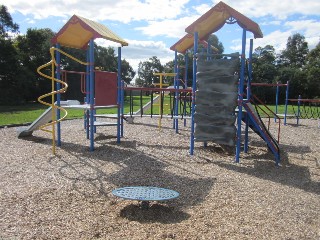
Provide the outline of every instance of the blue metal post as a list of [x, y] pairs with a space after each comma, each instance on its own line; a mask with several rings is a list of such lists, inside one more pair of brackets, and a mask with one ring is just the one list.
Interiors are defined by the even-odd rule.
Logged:
[[89, 43], [89, 47], [90, 55], [89, 53], [90, 65], [89, 75], [90, 83], [90, 129], [89, 127], [90, 133], [90, 151], [94, 151], [94, 41], [92, 38]]
[[195, 101], [196, 83], [197, 63], [196, 55], [198, 50], [198, 32], [195, 32], [194, 35], [194, 43], [193, 62], [193, 75], [192, 94], [192, 100], [191, 119], [191, 125], [190, 144], [190, 155], [193, 155], [194, 149], [194, 119], [195, 105]]
[[[252, 70], [252, 62], [253, 44], [253, 39], [250, 39], [249, 54], [249, 58], [248, 73], [247, 90], [247, 99], [250, 100], [251, 96], [251, 88]], [[248, 152], [249, 134], [248, 135], [249, 129], [249, 119], [247, 115], [246, 114], [246, 119], [245, 134], [244, 151], [246, 153]]]
[[121, 81], [121, 137], [123, 137], [124, 133], [123, 134], [124, 130], [123, 122], [123, 117], [122, 117], [124, 114], [124, 92], [125, 94], [124, 89], [124, 81]]
[[[176, 75], [174, 77], [174, 89], [177, 89], [177, 83], [178, 73], [179, 75], [178, 70], [178, 63], [177, 54], [177, 50], [175, 50], [174, 68], [174, 72]], [[176, 100], [176, 96], [177, 94], [175, 91], [173, 95], [174, 96], [174, 100], [173, 98], [174, 104], [173, 114], [174, 116], [178, 115], [176, 113], [176, 108], [175, 104], [177, 104]], [[173, 122], [173, 129], [176, 129], [177, 127], [177, 123], [174, 117]]]
[[121, 123], [121, 111], [120, 107], [121, 103], [121, 47], [118, 47], [118, 68], [117, 85], [117, 106], [118, 104], [117, 113], [117, 143], [120, 143], [121, 131], [120, 125]]
[[251, 87], [252, 71], [252, 61], [253, 45], [253, 39], [250, 39], [249, 54], [249, 61], [248, 70], [248, 74], [249, 78], [248, 76], [247, 89], [247, 99], [250, 99], [251, 97]]
[[241, 129], [242, 113], [243, 95], [244, 81], [245, 59], [246, 39], [246, 31], [247, 30], [243, 29], [242, 44], [241, 64], [240, 75], [240, 81], [238, 89], [238, 109], [237, 128], [237, 134], [236, 153], [236, 157], [235, 161], [238, 163], [239, 163], [241, 148]]
[[[188, 78], [188, 55], [186, 52], [185, 57], [185, 72], [184, 77], [185, 75], [184, 84], [185, 85], [184, 88], [186, 89], [188, 88], [187, 84]], [[184, 104], [184, 114], [186, 117], [186, 104]], [[186, 126], [186, 119], [184, 119], [184, 126]]]
[[[86, 83], [86, 96], [84, 100], [84, 104], [89, 104], [90, 102], [90, 74], [89, 76], [90, 70], [90, 65], [86, 65], [86, 77], [85, 75]], [[89, 140], [89, 110], [87, 109], [85, 109], [84, 114], [84, 129], [86, 129], [87, 140], [88, 138]], [[90, 64], [90, 49], [89, 47], [86, 53], [86, 62], [89, 62]]]
[[[175, 104], [174, 115], [177, 116], [178, 116], [179, 108], [179, 94], [180, 96], [179, 92], [176, 91], [174, 95], [175, 97]], [[178, 63], [177, 61], [176, 67], [175, 84], [175, 88], [176, 90], [180, 89], [179, 75], [180, 73], [178, 65]], [[175, 128], [177, 134], [178, 132], [178, 120], [176, 117], [174, 120], [175, 124]], [[177, 54], [177, 51], [174, 52]], [[177, 55], [176, 58], [177, 60]]]
[[297, 125], [299, 125], [300, 110], [301, 102], [301, 95], [299, 95], [298, 98], [298, 112], [297, 121]]
[[[56, 73], [56, 78], [60, 80], [61, 80], [61, 56], [59, 51], [56, 51], [56, 60], [57, 64]], [[59, 121], [57, 124], [57, 146], [61, 146], [61, 124]], [[57, 103], [56, 103], [60, 108], [61, 95], [59, 92], [57, 95], [57, 100], [56, 98]], [[57, 109], [56, 114], [56, 119], [60, 119], [61, 116], [60, 109]], [[57, 91], [61, 89], [61, 85], [58, 81], [56, 84], [56, 89]], [[60, 45], [58, 42], [56, 45], [57, 50], [58, 49], [60, 49]], [[54, 109], [51, 110], [54, 111]]]
[[286, 93], [285, 106], [285, 112], [284, 121], [284, 125], [288, 124], [287, 123], [286, 120], [287, 122], [287, 109], [288, 105], [289, 91], [289, 81], [287, 81]]

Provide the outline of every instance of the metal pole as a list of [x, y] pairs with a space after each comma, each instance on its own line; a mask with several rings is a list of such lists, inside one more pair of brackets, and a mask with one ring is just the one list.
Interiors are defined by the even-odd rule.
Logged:
[[301, 95], [299, 95], [298, 98], [298, 112], [297, 121], [297, 125], [299, 125], [300, 110], [301, 100]]
[[[186, 52], [185, 57], [185, 76], [184, 74], [185, 78], [184, 81], [185, 89], [187, 89], [188, 85], [187, 87], [188, 75], [188, 55]], [[185, 100], [184, 110], [184, 114], [186, 117], [186, 102]], [[186, 119], [184, 119], [184, 126], [186, 126]], [[185, 98], [187, 95], [187, 93], [185, 93]]]
[[121, 131], [121, 126], [124, 125], [120, 123], [123, 122], [120, 120], [121, 116], [121, 111], [120, 107], [121, 103], [121, 47], [118, 47], [118, 68], [117, 85], [117, 143], [120, 143]]
[[192, 100], [191, 119], [191, 125], [190, 144], [190, 155], [193, 155], [194, 149], [194, 120], [195, 104], [195, 100], [196, 82], [197, 64], [196, 53], [197, 55], [198, 47], [198, 32], [195, 32], [194, 35], [194, 43], [193, 62], [193, 75], [192, 94]]
[[244, 80], [245, 60], [246, 37], [246, 31], [247, 30], [243, 29], [242, 42], [242, 47], [241, 62], [240, 77], [240, 81], [238, 89], [238, 109], [237, 128], [237, 136], [236, 151], [236, 155], [235, 160], [238, 164], [239, 163], [241, 148], [241, 128], [242, 114], [243, 94]]
[[[247, 99], [250, 100], [251, 96], [251, 88], [252, 70], [252, 61], [253, 43], [253, 39], [250, 39], [249, 56], [248, 74], [247, 91]], [[249, 129], [249, 120], [248, 115], [246, 115], [246, 119], [245, 134], [244, 152], [246, 153], [248, 152], [249, 134], [248, 135]]]
[[90, 129], [89, 127], [90, 133], [90, 151], [94, 151], [94, 42], [92, 38], [89, 43], [89, 52], [90, 50], [89, 56], [90, 62], [89, 60], [90, 66], [89, 74], [90, 88]]
[[[89, 74], [90, 70], [90, 65], [86, 65], [86, 96], [84, 100], [85, 100], [84, 102], [85, 104], [89, 104], [90, 102], [90, 78]], [[87, 109], [85, 109], [84, 114], [84, 127], [86, 130], [87, 139], [89, 139], [89, 110]], [[86, 61], [89, 62], [90, 62], [90, 49], [89, 47], [86, 53]]]
[[[278, 86], [279, 82], [277, 82], [276, 93], [276, 100], [275, 113], [278, 114], [278, 105], [279, 91], [279, 84]], [[275, 115], [274, 120], [276, 123], [276, 119], [277, 119]]]
[[[57, 64], [56, 71], [56, 78], [59, 80], [61, 80], [61, 55], [59, 51], [56, 51], [56, 60]], [[61, 146], [61, 125], [60, 120], [57, 124], [57, 146]], [[58, 92], [56, 101], [57, 101], [56, 105], [60, 107], [61, 96], [60, 92]], [[56, 113], [57, 117], [57, 119], [60, 119], [61, 116], [60, 109], [57, 109]], [[61, 85], [58, 81], [56, 84], [56, 90], [58, 91], [61, 89]], [[58, 42], [56, 45], [57, 50], [58, 49], [60, 49], [60, 45]], [[54, 111], [54, 109], [51, 110]]]
[[[177, 81], [179, 73], [178, 70], [178, 63], [177, 54], [177, 50], [175, 50], [175, 55], [174, 68], [174, 72], [176, 75], [174, 77], [174, 89], [177, 89], [178, 79]], [[174, 99], [175, 103], [174, 108], [174, 112], [173, 110], [174, 114], [172, 115], [177, 116], [177, 108], [178, 110], [177, 106], [178, 102], [177, 101], [177, 92], [174, 92]], [[173, 121], [173, 128], [176, 129], [176, 133], [178, 133], [178, 124], [177, 119], [174, 118]]]
[[124, 123], [123, 119], [124, 111], [124, 92], [125, 94], [124, 89], [124, 81], [121, 81], [121, 137], [125, 136], [124, 135], [124, 128], [123, 123]]
[[285, 112], [284, 121], [284, 125], [288, 124], [287, 123], [287, 110], [288, 104], [289, 90], [289, 81], [287, 81], [286, 95], [285, 104]]

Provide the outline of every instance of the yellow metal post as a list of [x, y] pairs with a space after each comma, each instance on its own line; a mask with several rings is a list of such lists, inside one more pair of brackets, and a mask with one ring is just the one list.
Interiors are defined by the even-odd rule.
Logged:
[[[160, 77], [159, 88], [162, 88], [163, 86], [167, 86], [170, 84], [164, 84], [163, 81], [163, 76], [174, 76], [177, 74], [175, 73], [154, 73], [155, 76], [159, 76]], [[161, 107], [162, 97], [161, 92], [159, 92], [160, 94], [159, 112], [159, 117], [158, 126], [160, 130], [161, 128]]]
[[[49, 93], [40, 96], [38, 99], [39, 102], [50, 107], [51, 107], [52, 113], [52, 121], [43, 125], [39, 127], [39, 129], [52, 134], [52, 150], [54, 155], [55, 153], [56, 146], [55, 141], [56, 140], [55, 133], [55, 125], [56, 123], [61, 121], [66, 118], [67, 114], [66, 110], [60, 106], [56, 106], [54, 103], [54, 98], [55, 94], [62, 93], [66, 91], [68, 87], [67, 83], [63, 82], [63, 81], [58, 79], [54, 77], [55, 71], [55, 67], [57, 64], [54, 55], [54, 51], [58, 51], [66, 56], [79, 63], [83, 65], [88, 65], [89, 63], [81, 61], [67, 53], [57, 48], [52, 47], [50, 50], [51, 57], [51, 61], [37, 68], [37, 71], [41, 76], [51, 80], [52, 91]], [[60, 109], [64, 112], [64, 116], [59, 119], [56, 119], [56, 109]], [[43, 69], [50, 66], [51, 64], [51, 76], [46, 74], [42, 72], [42, 68]], [[59, 90], [55, 90], [55, 83], [57, 82], [61, 83], [63, 87]], [[48, 97], [51, 96], [51, 103], [48, 103], [42, 100], [47, 97]], [[51, 130], [45, 128], [47, 128], [48, 127], [51, 126]]]

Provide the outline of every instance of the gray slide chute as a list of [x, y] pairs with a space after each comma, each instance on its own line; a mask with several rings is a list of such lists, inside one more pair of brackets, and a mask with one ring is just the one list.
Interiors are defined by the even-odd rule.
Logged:
[[18, 129], [18, 138], [20, 138], [27, 137], [32, 135], [33, 131], [37, 130], [43, 125], [51, 121], [52, 117], [52, 107], [49, 107], [46, 111], [41, 114], [31, 125], [19, 128]]
[[[52, 107], [50, 107], [44, 111], [31, 125], [23, 127], [21, 127], [17, 129], [18, 137], [19, 138], [27, 137], [32, 135], [33, 131], [38, 130], [40, 127], [49, 122], [52, 120]], [[61, 101], [60, 104], [62, 106], [66, 106], [64, 107], [75, 105], [80, 105], [80, 102], [76, 100], [69, 100], [65, 101]]]
[[280, 160], [280, 148], [278, 143], [273, 136], [265, 126], [259, 115], [252, 104], [248, 102], [243, 105], [246, 110], [246, 114], [248, 115], [249, 119], [249, 126], [267, 143], [268, 147], [274, 155], [278, 163]]

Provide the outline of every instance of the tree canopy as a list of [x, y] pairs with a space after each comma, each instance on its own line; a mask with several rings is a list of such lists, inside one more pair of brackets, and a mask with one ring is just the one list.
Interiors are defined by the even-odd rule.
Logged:
[[9, 33], [17, 33], [19, 29], [19, 25], [13, 22], [13, 20], [9, 12], [8, 11], [6, 6], [2, 5], [0, 5], [0, 35], [2, 38], [6, 38], [9, 37]]
[[[26, 34], [19, 34], [19, 26], [13, 20], [5, 5], [0, 5], [0, 104], [4, 105], [24, 103], [30, 101], [34, 101], [41, 95], [50, 91], [51, 85], [37, 73], [36, 69], [51, 60], [49, 49], [51, 45], [50, 41], [55, 34], [51, 29], [28, 29]], [[252, 60], [253, 68], [252, 82], [271, 83], [285, 83], [290, 80], [290, 98], [297, 98], [299, 94], [304, 98], [320, 98], [320, 41], [314, 49], [310, 50], [304, 36], [299, 33], [289, 36], [285, 49], [278, 53], [272, 45], [258, 46], [254, 51]], [[159, 81], [159, 77], [153, 74], [160, 72], [174, 72], [174, 60], [162, 64], [156, 55], [147, 60], [139, 63], [136, 84], [140, 86], [148, 86]], [[114, 48], [95, 45], [95, 66], [102, 70], [116, 72], [118, 67], [117, 57]], [[177, 63], [179, 70], [179, 79], [184, 79], [185, 71], [187, 66], [187, 82], [190, 87], [192, 83], [192, 48], [186, 55], [178, 54]], [[121, 60], [122, 78], [126, 83], [130, 83], [135, 76], [135, 72], [127, 60]], [[63, 69], [77, 71], [85, 71], [85, 67], [76, 62], [63, 56], [61, 65]], [[265, 102], [274, 102], [275, 90], [271, 88], [262, 90], [255, 89], [256, 93], [263, 97]], [[207, 41], [216, 48], [216, 52], [223, 53], [225, 48], [216, 35], [212, 34]], [[84, 62], [86, 58], [86, 51], [69, 48], [61, 48], [65, 51]], [[163, 79], [167, 84], [173, 85], [173, 77]], [[189, 59], [186, 67], [185, 56]], [[199, 44], [199, 50], [204, 47]]]
[[[51, 40], [55, 34], [52, 30], [47, 28], [43, 29], [28, 29], [26, 34], [14, 35], [19, 32], [19, 27], [13, 20], [10, 14], [5, 6], [0, 5], [0, 96], [0, 104], [5, 105], [18, 104], [36, 100], [39, 96], [51, 91], [51, 84], [37, 73], [37, 68], [51, 60], [50, 52]], [[95, 66], [102, 70], [116, 72], [118, 67], [117, 58], [114, 48], [110, 47], [104, 47], [95, 45]], [[121, 63], [122, 73], [122, 79], [129, 84], [135, 74], [134, 70], [126, 60], [122, 59]], [[62, 56], [61, 67], [66, 70], [81, 71], [85, 71], [85, 67], [70, 59]], [[69, 48], [61, 48], [71, 55], [83, 61], [86, 61], [86, 51]], [[73, 76], [69, 79], [76, 78]]]

